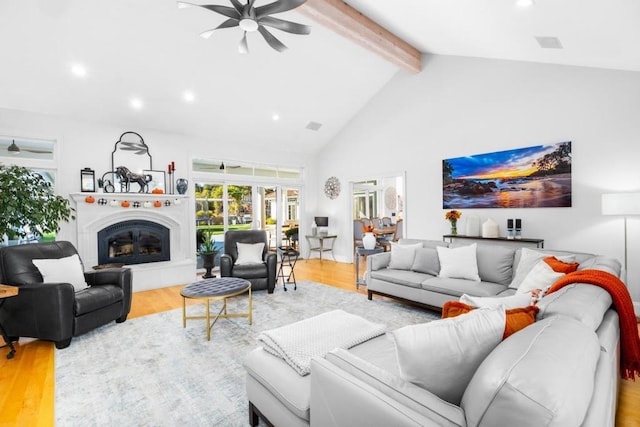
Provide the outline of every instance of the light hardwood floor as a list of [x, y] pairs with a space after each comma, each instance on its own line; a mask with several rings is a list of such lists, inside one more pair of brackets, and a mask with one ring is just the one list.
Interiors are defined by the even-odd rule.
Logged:
[[[5, 349], [0, 350], [0, 426], [54, 426], [53, 410], [54, 406], [54, 345], [48, 342], [32, 341], [18, 344], [15, 358], [8, 361], [5, 357]], [[354, 265], [325, 260], [321, 263], [317, 260], [300, 260], [295, 268], [297, 281], [309, 280], [349, 290], [356, 291], [354, 283], [355, 271]], [[182, 286], [175, 286], [160, 289], [134, 293], [132, 307], [129, 319], [181, 307], [182, 301], [179, 292]], [[640, 426], [640, 378], [636, 381], [621, 381], [616, 426]], [[357, 292], [366, 295], [366, 287], [361, 287]]]

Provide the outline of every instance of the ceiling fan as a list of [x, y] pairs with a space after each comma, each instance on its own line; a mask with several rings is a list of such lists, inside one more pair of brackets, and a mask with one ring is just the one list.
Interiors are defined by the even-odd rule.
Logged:
[[7, 151], [15, 155], [19, 154], [22, 151], [24, 151], [36, 154], [50, 154], [53, 152], [49, 150], [39, 150], [35, 149], [23, 148], [21, 149], [15, 142], [15, 140], [12, 140], [12, 143], [8, 146]]
[[269, 15], [280, 13], [294, 9], [304, 4], [307, 0], [278, 0], [272, 3], [254, 8], [254, 0], [247, 0], [247, 4], [243, 4], [238, 0], [230, 0], [232, 7], [217, 5], [202, 5], [179, 1], [177, 2], [178, 8], [195, 7], [201, 7], [220, 14], [228, 18], [218, 26], [199, 35], [207, 40], [215, 30], [239, 26], [244, 32], [238, 48], [240, 53], [244, 54], [248, 53], [247, 33], [256, 31], [260, 33], [269, 45], [280, 53], [288, 48], [264, 27], [267, 26], [295, 34], [305, 35], [310, 33], [311, 28], [308, 26], [276, 18]]

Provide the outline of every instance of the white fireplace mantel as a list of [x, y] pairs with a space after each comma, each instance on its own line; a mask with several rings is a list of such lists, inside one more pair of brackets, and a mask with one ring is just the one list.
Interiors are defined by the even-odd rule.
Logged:
[[[86, 267], [98, 265], [98, 246], [97, 235], [99, 231], [111, 225], [128, 220], [145, 220], [158, 223], [168, 228], [170, 235], [170, 261], [155, 262], [143, 264], [129, 265], [133, 274], [133, 290], [138, 291], [194, 282], [196, 278], [196, 258], [195, 249], [191, 248], [190, 221], [193, 213], [189, 211], [189, 196], [182, 195], [131, 193], [73, 193], [69, 196], [75, 202], [78, 246], [79, 253]], [[129, 202], [129, 207], [123, 207], [122, 204], [125, 200]], [[86, 202], [89, 196], [93, 197], [93, 203]], [[141, 207], [133, 207], [134, 202], [138, 202]], [[155, 207], [155, 202], [160, 202], [161, 207]]]

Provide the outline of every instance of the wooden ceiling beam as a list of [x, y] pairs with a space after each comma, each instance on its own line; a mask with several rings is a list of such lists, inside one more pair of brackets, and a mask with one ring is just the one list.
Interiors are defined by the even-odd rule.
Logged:
[[296, 10], [324, 26], [357, 43], [398, 66], [412, 73], [419, 73], [422, 67], [421, 62], [421, 52], [409, 44], [341, 0], [309, 0]]

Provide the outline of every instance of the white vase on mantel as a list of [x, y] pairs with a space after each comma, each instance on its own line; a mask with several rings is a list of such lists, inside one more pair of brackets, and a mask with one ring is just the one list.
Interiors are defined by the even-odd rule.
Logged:
[[365, 249], [370, 250], [374, 249], [376, 245], [376, 239], [373, 233], [371, 232], [366, 232], [362, 239], [363, 245]]

